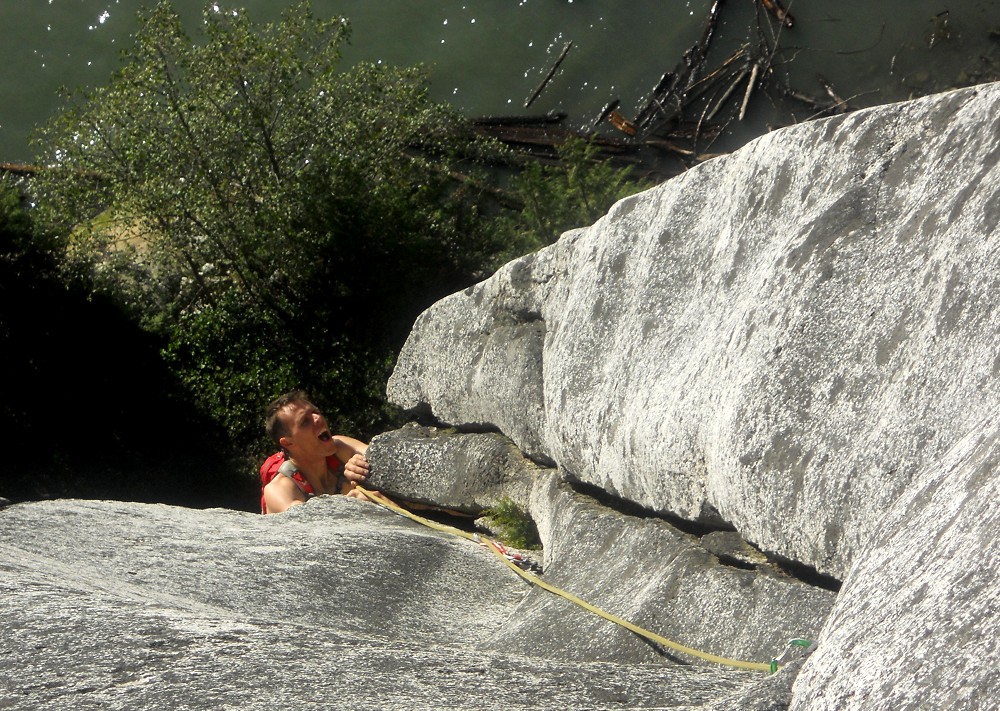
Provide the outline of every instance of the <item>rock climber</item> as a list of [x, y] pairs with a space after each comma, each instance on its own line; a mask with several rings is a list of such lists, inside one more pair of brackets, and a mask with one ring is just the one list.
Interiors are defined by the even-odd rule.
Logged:
[[266, 410], [265, 425], [269, 436], [281, 449], [266, 459], [260, 469], [262, 493], [261, 500], [261, 513], [266, 514], [280, 513], [319, 494], [338, 494], [368, 500], [356, 487], [365, 481], [370, 470], [365, 454], [368, 445], [360, 440], [343, 435], [333, 435], [321, 411], [311, 402], [305, 391], [293, 390], [272, 401]]

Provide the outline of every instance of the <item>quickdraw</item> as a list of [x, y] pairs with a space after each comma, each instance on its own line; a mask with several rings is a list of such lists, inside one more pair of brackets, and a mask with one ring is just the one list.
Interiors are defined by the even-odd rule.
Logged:
[[788, 658], [795, 649], [804, 649], [806, 655], [810, 654], [816, 647], [817, 643], [810, 640], [799, 638], [789, 640], [784, 651], [777, 657], [771, 659], [770, 668], [771, 673], [775, 673], [781, 666], [786, 663]]

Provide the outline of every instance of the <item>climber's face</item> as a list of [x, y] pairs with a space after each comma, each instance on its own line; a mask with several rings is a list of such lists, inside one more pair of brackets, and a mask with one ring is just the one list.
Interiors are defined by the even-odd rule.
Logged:
[[334, 440], [324, 416], [316, 406], [306, 401], [298, 401], [287, 404], [279, 413], [287, 435], [279, 438], [279, 444], [296, 459], [305, 458], [326, 457], [334, 454], [336, 449]]

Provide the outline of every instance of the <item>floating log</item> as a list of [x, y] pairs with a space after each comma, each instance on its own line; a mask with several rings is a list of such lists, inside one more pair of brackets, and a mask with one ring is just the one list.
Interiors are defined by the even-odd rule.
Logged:
[[787, 28], [791, 28], [794, 24], [794, 20], [790, 13], [782, 6], [780, 0], [760, 0], [763, 7], [769, 12], [780, 22]]
[[[632, 176], [641, 179], [661, 180], [677, 174], [680, 170], [650, 163], [649, 148], [645, 144], [571, 128], [553, 120], [550, 115], [531, 117], [482, 117], [468, 123], [473, 132], [504, 144], [512, 150], [507, 165], [520, 166], [526, 161], [534, 161], [550, 165], [561, 165], [560, 149], [568, 140], [579, 139], [596, 148], [595, 159], [609, 162], [619, 167], [628, 167], [638, 170]], [[685, 140], [679, 132], [677, 139]]]
[[819, 102], [816, 98], [794, 90], [789, 88], [785, 88], [782, 93], [788, 97], [796, 100], [804, 104], [808, 107], [814, 110], [818, 110], [822, 108]]
[[572, 40], [566, 43], [558, 57], [551, 67], [547, 75], [542, 81], [534, 90], [524, 104], [524, 108], [528, 108], [535, 100], [545, 88], [555, 74], [563, 60], [564, 60], [573, 44]]
[[760, 68], [760, 64], [755, 62], [752, 68], [744, 97], [740, 109], [738, 119], [740, 122], [744, 119], [747, 107], [749, 103], [750, 97], [755, 86]]
[[531, 126], [555, 124], [562, 123], [567, 117], [566, 112], [559, 112], [551, 111], [545, 114], [533, 116], [486, 116], [478, 117], [472, 120], [472, 126]]
[[607, 119], [615, 126], [615, 128], [630, 136], [635, 136], [637, 132], [637, 128], [635, 124], [627, 120], [618, 111], [611, 111]]
[[646, 142], [648, 146], [674, 154], [685, 159], [689, 162], [700, 163], [726, 154], [724, 153], [701, 153], [679, 146], [673, 142], [657, 139], [651, 139]]
[[617, 110], [620, 104], [620, 100], [616, 98], [606, 104], [597, 117], [590, 125], [589, 131], [591, 132], [595, 131], [600, 124], [609, 117], [609, 116], [613, 111]]
[[0, 163], [0, 172], [9, 173], [16, 175], [20, 175], [29, 176], [34, 175], [42, 170], [42, 168], [38, 166], [25, 164], [11, 163]]
[[650, 99], [636, 118], [636, 124], [643, 130], [648, 130], [655, 120], [666, 122], [680, 114], [688, 102], [690, 88], [696, 83], [696, 78], [707, 57], [709, 47], [719, 20], [722, 0], [715, 0], [710, 9], [699, 41], [685, 51], [680, 62], [673, 72], [665, 73], [655, 87]]
[[695, 151], [684, 148], [672, 142], [660, 139], [648, 139], [645, 143], [649, 146], [676, 154], [686, 158], [694, 158], [696, 154]]
[[748, 70], [744, 68], [730, 84], [721, 97], [710, 108], [706, 107], [706, 112], [703, 118], [704, 121], [711, 121], [724, 104], [726, 103], [736, 88], [743, 80], [747, 76]]
[[689, 90], [700, 88], [702, 85], [710, 83], [729, 68], [737, 60], [746, 58], [747, 53], [749, 49], [749, 43], [745, 43], [735, 51], [715, 69], [707, 75], [693, 84], [689, 88]]
[[568, 139], [576, 137], [588, 140], [598, 146], [606, 153], [620, 153], [629, 151], [629, 144], [604, 137], [587, 134], [564, 126], [559, 123], [539, 121], [530, 124], [519, 117], [513, 117], [509, 123], [501, 123], [496, 120], [488, 121], [478, 119], [472, 123], [473, 130], [480, 135], [491, 137], [515, 148], [527, 150], [534, 153], [541, 149], [554, 150]]
[[816, 76], [817, 80], [825, 90], [830, 98], [836, 103], [827, 110], [837, 113], [842, 113], [848, 111], [847, 102], [836, 93], [831, 83], [821, 75], [817, 74]]
[[671, 129], [657, 134], [657, 138], [682, 140], [689, 141], [695, 141], [701, 138], [706, 137], [712, 138], [716, 137], [721, 133], [723, 126], [719, 124], [706, 123], [700, 122], [684, 122], [676, 125]]
[[657, 110], [663, 110], [659, 99], [663, 96], [670, 86], [674, 79], [674, 74], [671, 72], [666, 72], [661, 77], [652, 91], [649, 99], [645, 106], [640, 110], [636, 116], [636, 123], [641, 126], [648, 124]]
[[715, 0], [711, 8], [703, 30], [702, 36], [697, 46], [701, 52], [706, 53], [709, 45], [713, 36], [718, 22], [721, 5], [722, 0]]

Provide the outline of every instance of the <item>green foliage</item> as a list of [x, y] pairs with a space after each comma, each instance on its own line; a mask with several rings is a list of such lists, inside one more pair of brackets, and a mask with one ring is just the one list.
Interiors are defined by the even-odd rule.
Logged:
[[594, 224], [616, 201], [652, 186], [650, 184], [633, 178], [631, 168], [616, 168], [608, 162], [597, 159], [597, 146], [582, 139], [570, 139], [559, 149], [559, 164], [548, 167], [536, 162], [530, 163], [512, 180], [512, 191], [524, 206], [519, 215], [504, 218], [505, 229], [510, 235], [509, 240], [525, 252], [553, 243], [565, 230]]
[[418, 312], [440, 297], [486, 275], [500, 252], [495, 230], [479, 217], [475, 194], [451, 178], [455, 164], [471, 151], [457, 113], [428, 99], [422, 71], [369, 65], [338, 71], [339, 49], [350, 33], [346, 21], [315, 19], [307, 3], [289, 9], [282, 21], [257, 27], [241, 12], [210, 5], [204, 16], [204, 37], [191, 41], [170, 3], [162, 0], [145, 18], [110, 85], [81, 96], [35, 137], [49, 167], [35, 186], [46, 223], [62, 237], [68, 271], [90, 279], [150, 329], [168, 338], [167, 357], [200, 409], [227, 426], [240, 446], [251, 447], [249, 428], [257, 429], [263, 404], [292, 385], [325, 395], [362, 435], [373, 433], [388, 415], [380, 392], [393, 356]]
[[455, 110], [428, 100], [423, 71], [362, 64], [348, 70], [339, 69], [340, 48], [350, 35], [346, 21], [315, 18], [307, 2], [290, 8], [279, 22], [256, 26], [244, 12], [208, 5], [199, 38], [189, 39], [171, 2], [163, 0], [141, 19], [135, 41], [107, 86], [77, 96], [34, 138], [46, 166], [33, 185], [46, 233], [57, 237], [63, 279], [105, 296], [163, 344], [162, 355], [195, 412], [228, 431], [234, 459], [258, 457], [265, 446], [261, 424], [262, 407], [275, 396], [296, 386], [310, 391], [339, 431], [365, 438], [399, 422], [399, 414], [386, 404], [383, 392], [393, 361], [415, 317], [435, 300], [486, 276], [503, 261], [553, 241], [562, 230], [593, 222], [617, 199], [638, 189], [627, 173], [596, 160], [593, 147], [578, 140], [563, 147], [561, 168], [528, 164], [513, 189], [525, 207], [519, 215], [503, 214], [474, 161], [497, 154], [495, 146], [473, 139]]
[[486, 510], [483, 514], [502, 541], [510, 545], [523, 550], [537, 550], [541, 548], [541, 543], [537, 529], [532, 519], [509, 498], [502, 498], [496, 505]]
[[5, 237], [0, 254], [3, 258], [8, 259], [16, 252], [22, 251], [29, 247], [32, 241], [32, 227], [30, 218], [24, 206], [20, 188], [12, 178], [6, 176], [0, 179], [0, 233]]

